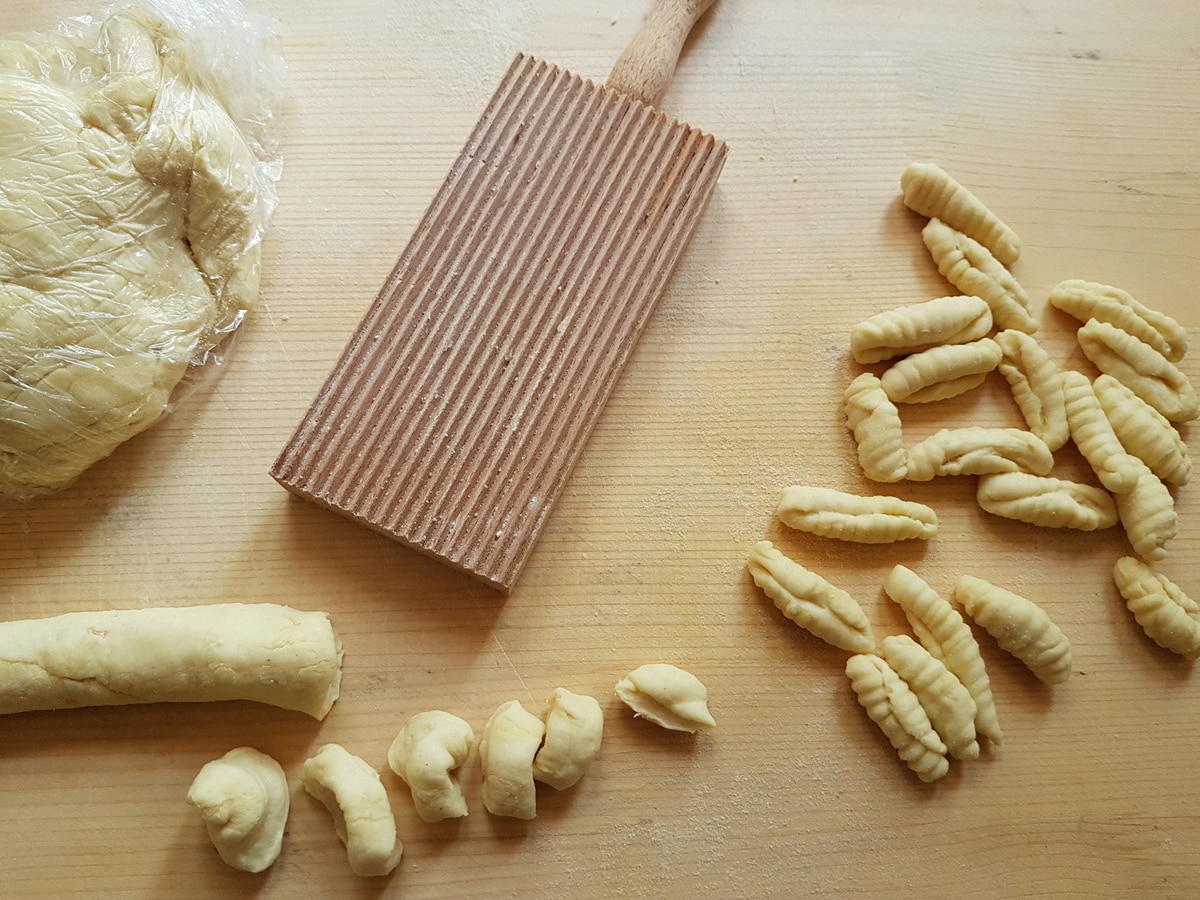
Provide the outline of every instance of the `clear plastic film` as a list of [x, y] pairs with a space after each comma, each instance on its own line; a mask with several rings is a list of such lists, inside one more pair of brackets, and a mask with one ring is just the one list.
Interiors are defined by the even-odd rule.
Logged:
[[0, 38], [0, 497], [25, 499], [65, 487], [91, 465], [160, 419], [198, 386], [208, 383], [222, 367], [235, 334], [258, 298], [261, 242], [275, 205], [281, 162], [273, 136], [286, 71], [269, 20], [250, 14], [238, 0], [134, 0], [61, 24], [51, 33]]

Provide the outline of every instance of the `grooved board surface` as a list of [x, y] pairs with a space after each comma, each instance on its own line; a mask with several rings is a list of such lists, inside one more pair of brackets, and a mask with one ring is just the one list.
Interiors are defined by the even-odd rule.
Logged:
[[[342, 355], [518, 52], [601, 82], [651, 6], [639, 0], [246, 0], [276, 20], [289, 69], [287, 100], [277, 119], [283, 164], [279, 206], [264, 241], [262, 302], [246, 320], [220, 379], [84, 475], [71, 489], [37, 504], [0, 508], [0, 620], [80, 611], [241, 601], [327, 610], [345, 647], [341, 695], [325, 720], [252, 703], [134, 705], [0, 715], [0, 898], [105, 900], [563, 900], [859, 900], [1191, 900], [1200, 896], [1199, 670], [1146, 639], [1112, 585], [1112, 563], [1131, 548], [1119, 527], [1091, 533], [1044, 530], [981, 512], [971, 476], [881, 485], [864, 478], [839, 406], [846, 385], [865, 370], [848, 353], [851, 327], [884, 310], [952, 293], [921, 243], [922, 219], [901, 206], [899, 176], [911, 160], [938, 161], [1016, 230], [1024, 246], [1012, 272], [1029, 294], [1040, 341], [1056, 364], [1093, 374], [1074, 336], [1080, 323], [1046, 306], [1052, 286], [1071, 277], [1111, 283], [1184, 323], [1192, 345], [1181, 369], [1200, 385], [1200, 55], [1200, 5], [1193, 0], [1097, 3], [1092, 0], [718, 0], [686, 48], [661, 109], [729, 143], [722, 174], [513, 589], [507, 594], [283, 489], [268, 473]], [[1071, 678], [1048, 689], [978, 628], [1005, 746], [922, 785], [854, 699], [844, 672], [847, 656], [790, 623], [749, 579], [746, 554], [763, 537], [858, 600], [877, 637], [913, 631], [881, 586], [894, 565], [905, 564], [944, 596], [967, 573], [1037, 599], [1072, 642]], [[480, 734], [494, 710], [512, 699], [538, 715], [559, 686], [598, 698], [606, 721], [601, 751], [582, 781], [565, 792], [539, 786], [534, 821], [503, 820], [484, 811], [478, 746], [457, 773], [471, 814], [462, 822], [423, 823], [386, 753], [409, 716], [438, 708], [463, 717]], [[287, 774], [292, 801], [280, 859], [258, 876], [222, 864], [185, 792], [202, 765], [243, 744], [274, 756]], [[302, 763], [327, 742], [337, 742], [381, 772], [405, 852], [393, 876], [356, 877], [327, 810], [300, 786]], [[798, 483], [895, 496], [933, 507], [940, 523], [933, 541], [862, 547], [788, 530], [774, 514], [783, 488]], [[674, 662], [704, 680], [717, 730], [697, 737], [669, 733], [629, 713], [612, 689], [635, 666]], [[901, 409], [906, 443], [956, 425], [1023, 427], [1005, 378], [993, 372], [981, 387], [953, 400]], [[1160, 571], [1200, 599], [1200, 474], [1174, 492], [1180, 527]], [[87, 0], [3, 0], [0, 31], [42, 29], [104, 3]], [[1053, 475], [1089, 479], [1086, 464], [1064, 449]], [[1200, 426], [1181, 429], [1196, 453]]]
[[271, 473], [287, 488], [506, 590], [512, 587], [721, 172], [725, 145], [636, 101], [523, 54], [514, 62], [392, 273]]

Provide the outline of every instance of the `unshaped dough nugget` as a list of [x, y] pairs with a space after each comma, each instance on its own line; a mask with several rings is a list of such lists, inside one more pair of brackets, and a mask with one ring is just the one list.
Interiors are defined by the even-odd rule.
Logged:
[[880, 654], [916, 695], [935, 729], [946, 745], [950, 754], [956, 758], [966, 760], [979, 758], [979, 750], [974, 722], [977, 710], [975, 701], [965, 686], [944, 664], [921, 645], [905, 635], [890, 635], [882, 640]]
[[908, 165], [900, 177], [905, 206], [929, 218], [937, 218], [987, 247], [1002, 264], [1012, 265], [1020, 256], [1021, 242], [1015, 232], [988, 208], [982, 201], [936, 164], [915, 162]]
[[1002, 356], [1001, 348], [991, 338], [984, 338], [970, 343], [939, 345], [906, 357], [893, 364], [881, 377], [881, 384], [892, 402], [918, 403], [933, 402], [957, 396], [982, 384], [988, 374], [996, 368]]
[[1113, 430], [1123, 447], [1131, 454], [1138, 457], [1162, 480], [1175, 485], [1186, 484], [1190, 475], [1191, 465], [1190, 454], [1186, 444], [1172, 423], [1118, 380], [1107, 374], [1100, 374], [1093, 383], [1095, 394]]
[[1067, 416], [1072, 440], [1104, 486], [1116, 495], [1132, 490], [1137, 480], [1138, 460], [1126, 452], [1103, 410], [1090, 380], [1080, 372], [1066, 371], [1062, 373]]
[[1070, 528], [1086, 532], [1115, 526], [1119, 520], [1117, 504], [1109, 493], [1101, 488], [1064, 479], [1014, 472], [981, 476], [977, 488], [977, 501], [980, 507], [991, 514], [1046, 528]]
[[535, 780], [545, 783], [558, 790], [570, 788], [583, 777], [599, 751], [602, 739], [604, 722], [602, 709], [595, 698], [558, 688], [550, 699], [545, 720], [545, 740], [533, 761], [533, 776]]
[[715, 722], [707, 706], [707, 689], [696, 676], [673, 665], [657, 663], [640, 666], [616, 684], [615, 691], [617, 697], [639, 717], [645, 718], [669, 730], [693, 732], [715, 728]]
[[1179, 362], [1187, 352], [1187, 332], [1176, 320], [1165, 314], [1145, 306], [1122, 289], [1099, 283], [1073, 279], [1061, 282], [1050, 292], [1049, 303], [1082, 322], [1093, 319], [1108, 323], [1150, 345], [1170, 361]]
[[1066, 681], [1071, 673], [1072, 656], [1069, 642], [1061, 630], [1041, 607], [1024, 597], [972, 576], [963, 575], [957, 582], [954, 595], [971, 617], [993, 637], [1002, 648], [1020, 660], [1044, 683], [1055, 684]]
[[69, 613], [49, 618], [0, 623], [0, 714], [31, 710], [142, 703], [248, 700], [304, 712], [320, 720], [328, 713], [340, 690], [342, 647], [327, 614], [265, 603], [227, 603], [185, 607], [132, 609]]
[[533, 776], [533, 762], [545, 734], [545, 725], [541, 719], [529, 712], [517, 701], [503, 703], [493, 714], [484, 728], [480, 744], [480, 757], [483, 773], [482, 797], [486, 810], [494, 815], [530, 820], [536, 816], [536, 787]]
[[1133, 557], [1123, 557], [1114, 566], [1114, 580], [1128, 607], [1143, 630], [1159, 646], [1192, 660], [1200, 659], [1200, 605], [1193, 601], [1174, 583], [1163, 575], [1156, 573], [1145, 563]]
[[302, 782], [305, 790], [323, 804], [331, 814], [337, 835], [345, 845], [350, 866], [354, 874], [362, 876], [383, 876], [393, 871], [401, 859], [403, 847], [397, 836], [395, 821], [386, 790], [377, 772], [364, 760], [351, 754], [337, 743], [323, 745], [302, 767]]
[[286, 777], [282, 768], [273, 758], [251, 747], [238, 747], [202, 767], [188, 790], [187, 801], [200, 811], [213, 844], [224, 862], [238, 870], [255, 873], [264, 871], [278, 858], [290, 805], [290, 799]]
[[859, 703], [888, 739], [900, 757], [922, 782], [932, 782], [944, 776], [950, 768], [945, 756], [947, 748], [933, 727], [926, 712], [918, 699], [901, 677], [879, 656], [872, 654], [856, 654], [848, 659], [845, 670]]
[[468, 814], [467, 805], [460, 786], [452, 773], [465, 763], [474, 742], [474, 731], [468, 722], [440, 709], [415, 714], [398, 734], [388, 751], [388, 765], [410, 788], [417, 814], [426, 822], [435, 822], [450, 818], [464, 817]]
[[948, 670], [953, 673], [969, 692], [976, 705], [975, 726], [977, 733], [984, 736], [995, 746], [999, 746], [1003, 739], [989, 677], [977, 642], [970, 628], [956, 609], [921, 578], [905, 566], [896, 565], [885, 581], [884, 591], [902, 608], [909, 623], [921, 643], [930, 654], [943, 662]]
[[890, 483], [904, 480], [906, 473], [906, 454], [903, 442], [902, 425], [898, 409], [887, 396], [878, 377], [868, 371], [856, 377], [846, 389], [843, 399], [848, 425], [855, 437], [859, 461], [867, 477], [880, 482]]
[[874, 651], [875, 640], [869, 621], [858, 602], [850, 595], [783, 554], [767, 540], [755, 544], [749, 556], [748, 567], [754, 581], [788, 619], [830, 644], [852, 653], [869, 653]]
[[852, 542], [876, 544], [909, 539], [931, 539], [937, 533], [937, 515], [929, 506], [890, 496], [861, 496], [826, 488], [802, 486], [791, 486], [784, 490], [776, 512], [780, 520], [790, 527], [810, 533]]
[[1058, 451], [1069, 439], [1069, 429], [1066, 415], [1064, 390], [1059, 370], [1039, 342], [1031, 336], [1015, 329], [1006, 329], [992, 338], [1003, 351], [998, 369], [1008, 383], [1016, 403], [1031, 431], [1045, 442], [1051, 452]]
[[928, 481], [938, 476], [957, 475], [982, 475], [1003, 472], [1026, 471], [1041, 475], [1047, 474], [1053, 467], [1053, 456], [1044, 442], [1029, 431], [1010, 428], [970, 426], [962, 428], [943, 429], [908, 449], [907, 478], [916, 481]]
[[1037, 331], [1037, 323], [1030, 314], [1028, 298], [1024, 290], [1012, 275], [983, 245], [947, 225], [939, 219], [932, 218], [922, 231], [922, 237], [941, 274], [952, 284], [965, 294], [978, 296], [985, 300], [991, 309], [994, 322], [1001, 329], [1012, 328], [1029, 333]]
[[967, 343], [985, 337], [991, 329], [993, 322], [990, 306], [978, 296], [956, 295], [938, 298], [916, 304], [897, 307], [878, 314], [858, 324], [850, 332], [851, 353], [856, 361], [863, 364], [876, 363], [899, 355], [921, 351], [937, 345]]
[[1077, 333], [1079, 343], [1085, 354], [1097, 368], [1120, 381], [1169, 420], [1175, 422], [1190, 421], [1200, 417], [1200, 399], [1184, 372], [1150, 345], [1110, 324], [1091, 318]]
[[1177, 515], [1173, 497], [1164, 483], [1139, 460], [1135, 459], [1136, 480], [1132, 489], [1116, 496], [1118, 512], [1131, 546], [1141, 557], [1149, 562], [1159, 562], [1167, 557], [1166, 545], [1177, 533]]

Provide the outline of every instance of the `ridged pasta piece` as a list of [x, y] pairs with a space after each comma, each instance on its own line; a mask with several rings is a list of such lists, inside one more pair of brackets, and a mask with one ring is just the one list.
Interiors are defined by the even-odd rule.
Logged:
[[976, 705], [968, 690], [946, 666], [921, 645], [906, 635], [890, 635], [882, 640], [880, 655], [909, 686], [925, 710], [932, 725], [948, 748], [949, 754], [958, 759], [968, 760], [978, 758], [980, 750], [974, 725]]
[[877, 544], [909, 539], [930, 539], [937, 532], [937, 516], [933, 509], [925, 505], [891, 496], [861, 496], [827, 488], [797, 485], [784, 489], [777, 510], [778, 518], [791, 528], [831, 538], [860, 543]]
[[990, 307], [995, 324], [1002, 329], [1012, 328], [1029, 333], [1037, 331], [1037, 323], [1030, 314], [1028, 295], [1008, 270], [983, 245], [938, 219], [933, 217], [922, 230], [922, 237], [940, 273], [963, 293], [981, 297]]
[[976, 705], [974, 724], [977, 733], [987, 738], [993, 746], [999, 746], [1003, 739], [989, 677], [974, 634], [956, 609], [913, 571], [902, 565], [896, 565], [883, 585], [887, 595], [900, 606], [919, 641], [931, 655], [940, 660], [966, 688]]
[[887, 396], [877, 376], [868, 372], [857, 376], [844, 391], [843, 402], [848, 426], [854, 435], [860, 464], [867, 477], [880, 482], [891, 483], [904, 479], [906, 472], [906, 455], [903, 442], [902, 425], [898, 409]]
[[1187, 352], [1187, 332], [1174, 318], [1144, 305], [1122, 289], [1100, 283], [1073, 279], [1061, 282], [1050, 293], [1049, 304], [1082, 322], [1093, 319], [1110, 324], [1147, 343], [1173, 363], [1180, 361]]
[[1147, 466], [1135, 457], [1135, 469], [1137, 476], [1133, 487], [1127, 492], [1116, 495], [1117, 509], [1128, 539], [1135, 552], [1149, 562], [1159, 562], [1167, 557], [1166, 544], [1177, 534], [1177, 515], [1173, 498], [1168, 488]]
[[1160, 647], [1181, 655], [1190, 660], [1200, 659], [1200, 605], [1193, 601], [1174, 583], [1163, 575], [1156, 573], [1142, 561], [1132, 557], [1123, 557], [1114, 566], [1114, 580], [1126, 604], [1145, 633]]
[[1200, 400], [1185, 373], [1153, 347], [1113, 325], [1091, 318], [1078, 332], [1079, 343], [1085, 354], [1098, 369], [1120, 381], [1169, 420], [1175, 422], [1190, 421], [1200, 417]]
[[955, 588], [955, 597], [971, 617], [993, 637], [1002, 648], [1020, 660], [1044, 683], [1055, 684], [1067, 681], [1071, 671], [1072, 657], [1070, 643], [1061, 630], [1041, 607], [1026, 598], [976, 577], [965, 575], [960, 577]]
[[916, 481], [927, 481], [943, 475], [981, 475], [1002, 472], [1026, 471], [1044, 475], [1053, 468], [1053, 456], [1045, 443], [1028, 431], [1018, 429], [970, 426], [956, 429], [943, 429], [909, 448], [907, 460], [907, 478]]
[[1064, 371], [1061, 376], [1063, 384], [1067, 418], [1071, 437], [1075, 445], [1094, 471], [1104, 487], [1116, 495], [1132, 490], [1137, 479], [1137, 458], [1126, 452], [1106, 416], [1090, 380], [1082, 372]]
[[1185, 442], [1171, 422], [1114, 377], [1102, 373], [1092, 382], [1097, 398], [1122, 446], [1131, 454], [1138, 457], [1161, 479], [1171, 484], [1184, 485], [1189, 479], [1191, 467], [1190, 453]]
[[856, 361], [863, 364], [875, 363], [901, 355], [920, 351], [936, 345], [966, 343], [987, 336], [993, 322], [990, 307], [980, 298], [963, 294], [938, 298], [920, 303], [897, 307], [878, 314], [858, 324], [850, 332], [851, 353]]
[[1002, 351], [1002, 357], [998, 364], [998, 369], [1008, 383], [1016, 403], [1031, 431], [1045, 442], [1052, 452], [1057, 451], [1069, 441], [1069, 430], [1066, 417], [1064, 393], [1059, 369], [1036, 339], [1026, 333], [1013, 329], [1006, 329], [992, 338]]
[[991, 514], [1046, 528], [1070, 528], [1083, 531], [1091, 531], [1115, 526], [1119, 520], [1117, 505], [1112, 496], [1101, 488], [1073, 481], [1018, 472], [981, 476], [977, 489], [977, 501], [980, 507]]
[[1002, 356], [1001, 348], [991, 338], [984, 338], [970, 343], [939, 345], [903, 358], [888, 368], [881, 378], [881, 384], [892, 402], [920, 403], [948, 399], [980, 385], [988, 374], [996, 368]]
[[900, 177], [905, 206], [928, 218], [938, 218], [982, 244], [1003, 264], [1012, 265], [1019, 257], [1022, 243], [1015, 232], [988, 208], [984, 203], [936, 164], [915, 162], [908, 165]]
[[900, 676], [879, 656], [872, 654], [856, 654], [847, 661], [845, 671], [859, 703], [888, 739], [900, 757], [922, 782], [930, 783], [942, 777], [948, 772], [949, 764], [945, 757], [947, 747], [933, 727], [921, 703]]
[[767, 540], [755, 544], [749, 556], [748, 568], [755, 583], [787, 618], [827, 643], [852, 653], [869, 653], [875, 650], [875, 640], [869, 621], [859, 604], [851, 595], [784, 555]]

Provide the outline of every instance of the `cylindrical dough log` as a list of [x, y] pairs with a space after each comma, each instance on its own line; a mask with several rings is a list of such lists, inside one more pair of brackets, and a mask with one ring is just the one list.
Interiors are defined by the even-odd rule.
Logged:
[[300, 711], [321, 720], [339, 695], [342, 648], [326, 612], [303, 612], [282, 605], [229, 603], [175, 608], [150, 608], [71, 613], [49, 618], [0, 623], [0, 714], [99, 705], [226, 700], [249, 700]]

